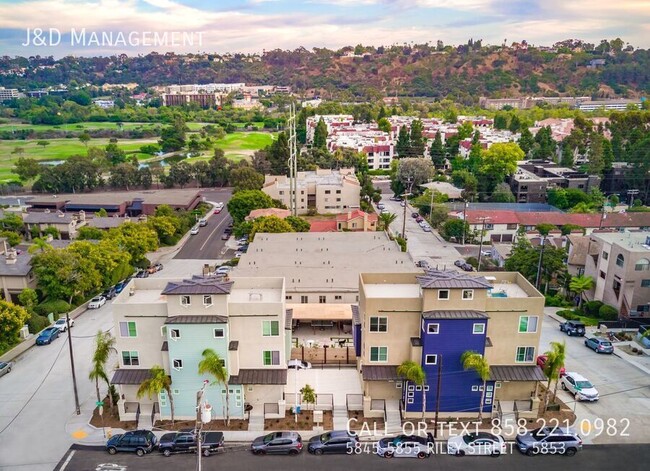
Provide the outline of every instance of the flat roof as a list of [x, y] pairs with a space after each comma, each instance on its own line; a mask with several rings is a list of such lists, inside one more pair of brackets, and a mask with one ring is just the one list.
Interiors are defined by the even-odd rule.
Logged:
[[231, 303], [280, 303], [282, 300], [282, 290], [278, 288], [238, 288], [236, 287], [231, 289], [229, 301]]
[[191, 189], [156, 189], [137, 191], [92, 192], [94, 193], [61, 194], [46, 196], [42, 195], [36, 196], [30, 201], [30, 204], [54, 203], [64, 201], [72, 204], [97, 205], [118, 205], [124, 202], [139, 199], [144, 200], [145, 204], [158, 204], [187, 205], [193, 201], [199, 192], [195, 187]]
[[604, 232], [592, 233], [590, 237], [593, 239], [598, 239], [606, 243], [617, 245], [626, 250], [632, 252], [642, 252], [650, 255], [650, 245], [645, 245], [649, 237], [650, 239], [650, 231], [645, 231], [643, 232], [610, 232], [608, 233]]
[[320, 320], [343, 321], [349, 321], [353, 319], [352, 305], [348, 304], [329, 304], [307, 303], [305, 304], [287, 304], [286, 308], [292, 310], [292, 318], [295, 320]]
[[420, 284], [411, 283], [409, 284], [364, 284], [364, 291], [367, 298], [420, 298], [421, 294]]
[[[138, 289], [136, 288], [133, 295], [124, 296], [120, 296], [119, 300], [123, 304], [142, 304], [165, 303], [167, 302], [167, 296], [162, 294], [161, 293], [162, 289]], [[128, 287], [124, 287], [125, 290], [129, 289]]]
[[[529, 297], [527, 293], [516, 283], [509, 283], [497, 282], [493, 284], [493, 289], [489, 290], [489, 296], [494, 298], [495, 297], [518, 298], [524, 298]], [[505, 296], [500, 296], [500, 294], [505, 294]]]

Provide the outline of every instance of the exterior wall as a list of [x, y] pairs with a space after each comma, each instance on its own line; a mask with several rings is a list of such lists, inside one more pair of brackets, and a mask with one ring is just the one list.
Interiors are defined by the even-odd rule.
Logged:
[[[17, 295], [25, 288], [29, 288], [36, 289], [36, 280], [32, 270], [25, 276], [0, 276], [0, 289], [4, 299], [11, 300], [13, 295]], [[1, 260], [0, 263], [4, 263]]]
[[[286, 292], [286, 301], [289, 303], [302, 303], [302, 297], [304, 296], [308, 297], [305, 303], [318, 303], [320, 296], [326, 296], [326, 304], [353, 304], [359, 301], [358, 291], [353, 291], [333, 290], [325, 288], [319, 291], [310, 290], [306, 291], [302, 289], [293, 289], [289, 288]], [[336, 298], [340, 296], [340, 300]]]
[[438, 300], [439, 292], [446, 290], [428, 289], [422, 290], [423, 302], [422, 311], [441, 310], [477, 310], [481, 311], [485, 310], [487, 295], [487, 289], [473, 289], [473, 299], [462, 299], [462, 289], [448, 289], [449, 293], [449, 299], [443, 300]]
[[398, 382], [380, 381], [366, 381], [364, 385], [364, 396], [370, 397], [374, 399], [394, 400], [401, 399], [402, 389], [397, 387]]
[[344, 213], [351, 209], [360, 208], [360, 185], [344, 181], [342, 185], [318, 185], [315, 190], [316, 196], [316, 209], [319, 214], [336, 213]]
[[503, 401], [509, 401], [520, 400], [532, 397], [537, 388], [537, 384], [533, 381], [515, 381], [513, 382], [503, 381], [501, 382], [497, 382], [496, 386], [501, 386], [495, 388], [496, 400]]
[[257, 412], [264, 410], [264, 403], [277, 403], [284, 400], [284, 385], [250, 385], [244, 387], [245, 401], [253, 406], [253, 410]]
[[[155, 365], [162, 365], [163, 352], [160, 351], [164, 339], [162, 332], [166, 318], [166, 308], [164, 304], [150, 306], [138, 305], [136, 309], [124, 309], [128, 306], [120, 306], [120, 310], [114, 308], [114, 316], [116, 332], [116, 348], [119, 359], [119, 368], [149, 368]], [[119, 322], [136, 322], [136, 337], [121, 337]], [[122, 351], [138, 351], [139, 365], [125, 365], [122, 356]]]

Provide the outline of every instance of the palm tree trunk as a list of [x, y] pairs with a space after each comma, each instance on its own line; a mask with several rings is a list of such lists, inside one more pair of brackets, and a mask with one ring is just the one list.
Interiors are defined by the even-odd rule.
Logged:
[[107, 386], [108, 390], [107, 388], [108, 394], [107, 392], [108, 398], [108, 403], [110, 408], [112, 409], [113, 407], [113, 399], [111, 391], [111, 386], [109, 381], [107, 380], [106, 382]]
[[171, 417], [172, 425], [174, 425], [175, 418], [174, 415], [174, 405], [172, 392], [170, 388], [169, 387], [166, 391], [169, 398], [170, 406]]
[[552, 401], [554, 405], [556, 401], [557, 390], [559, 382], [559, 378], [556, 380], [554, 386], [553, 397]]
[[481, 396], [480, 404], [480, 408], [478, 418], [479, 422], [482, 422], [483, 416], [483, 412], [484, 404], [486, 389], [486, 381], [483, 381], [483, 388]]
[[229, 386], [227, 382], [225, 382], [226, 392], [226, 417], [228, 427], [230, 425], [229, 408]]
[[552, 379], [552, 378], [549, 377], [547, 384], [545, 393], [544, 398], [544, 407], [543, 411], [546, 412], [549, 403], [550, 395], [550, 387]]
[[100, 402], [101, 402], [101, 398], [100, 394], [98, 377], [96, 377], [95, 380], [95, 384], [97, 397], [97, 401]]
[[425, 383], [423, 383], [422, 386], [423, 397], [422, 398], [423, 405], [422, 406], [422, 419], [423, 423], [425, 421], [426, 405], [426, 396]]

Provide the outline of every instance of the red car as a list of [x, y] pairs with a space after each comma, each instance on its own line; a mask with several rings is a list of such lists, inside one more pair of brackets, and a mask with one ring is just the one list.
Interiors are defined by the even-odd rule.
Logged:
[[220, 210], [222, 209], [218, 208], [214, 210], [213, 214], [218, 214], [222, 211]]
[[[547, 357], [546, 355], [539, 355], [536, 361], [538, 366], [540, 366], [543, 370], [545, 367], [545, 365]], [[560, 370], [560, 377], [564, 376], [566, 374], [566, 370], [563, 366]]]

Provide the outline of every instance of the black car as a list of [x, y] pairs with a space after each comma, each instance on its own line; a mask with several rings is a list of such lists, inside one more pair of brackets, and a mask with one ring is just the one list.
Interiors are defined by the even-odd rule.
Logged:
[[117, 294], [115, 286], [113, 286], [104, 291], [102, 294], [106, 299], [113, 299]]
[[560, 330], [564, 332], [569, 336], [585, 336], [585, 325], [582, 321], [570, 320], [560, 324]]
[[135, 276], [135, 278], [146, 278], [149, 276], [149, 272], [146, 270], [140, 270]]
[[473, 266], [467, 263], [464, 263], [460, 268], [465, 271], [466, 271], [470, 272], [474, 270]]
[[113, 455], [119, 452], [135, 452], [138, 456], [142, 456], [147, 453], [149, 453], [157, 446], [157, 437], [149, 430], [137, 430], [124, 433], [125, 434], [117, 434], [113, 436], [107, 441], [106, 448], [109, 454]]
[[419, 217], [419, 213], [415, 212], [414, 211], [411, 215], [412, 218], [416, 218]]
[[[198, 446], [195, 433], [191, 432], [171, 432], [163, 435], [160, 439], [158, 446], [159, 451], [165, 456], [169, 456], [175, 453], [180, 453], [195, 452]], [[218, 452], [219, 448], [223, 447], [224, 439], [222, 432], [201, 432], [201, 448], [204, 456], [208, 456], [212, 453]]]
[[353, 454], [358, 442], [358, 437], [356, 433], [345, 430], [334, 430], [312, 437], [310, 440], [307, 447], [308, 452], [318, 455], [326, 453], [344, 453]]

